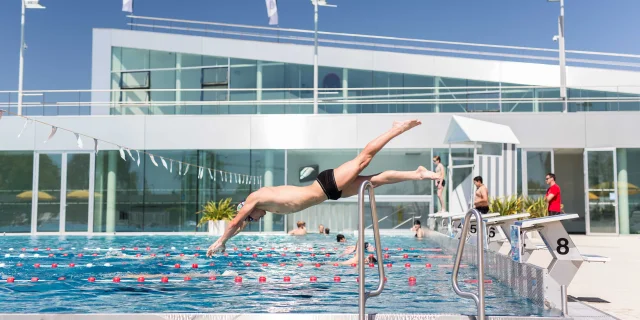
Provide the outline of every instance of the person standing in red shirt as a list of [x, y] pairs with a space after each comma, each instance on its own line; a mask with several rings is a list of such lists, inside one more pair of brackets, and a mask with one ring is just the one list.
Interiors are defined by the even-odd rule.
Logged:
[[551, 216], [555, 215], [562, 214], [561, 203], [562, 203], [561, 192], [560, 188], [556, 182], [556, 176], [552, 173], [548, 173], [545, 178], [545, 182], [549, 185], [545, 196], [545, 200], [548, 204], [548, 215]]

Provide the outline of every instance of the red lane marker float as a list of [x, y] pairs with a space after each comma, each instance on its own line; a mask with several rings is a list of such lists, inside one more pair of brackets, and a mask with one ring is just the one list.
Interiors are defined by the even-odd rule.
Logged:
[[239, 249], [236, 247], [234, 247], [233, 250], [236, 251]]
[[314, 249], [311, 247], [309, 247], [309, 251], [312, 251]]
[[147, 246], [146, 249], [146, 251], [150, 251], [151, 250], [149, 246]]
[[264, 248], [260, 247], [259, 246], [258, 251], [262, 251], [263, 249]]
[[298, 267], [302, 267], [304, 265], [302, 263], [298, 263]]
[[26, 251], [26, 248], [22, 248], [21, 251]]
[[241, 257], [244, 255], [242, 253], [238, 253], [238, 256]]
[[408, 254], [404, 254], [403, 257], [405, 259], [409, 258], [408, 257]]
[[388, 268], [391, 268], [392, 266], [391, 262], [390, 264], [389, 262], [387, 265]]
[[200, 254], [196, 253], [195, 252], [194, 257], [199, 257], [199, 255]]
[[416, 283], [416, 277], [412, 276], [410, 278], [409, 276], [408, 282], [409, 280], [409, 285], [415, 285]]
[[121, 280], [121, 278], [119, 277], [114, 277], [112, 281], [115, 283], [119, 283]]
[[121, 250], [124, 251], [125, 249], [125, 247], [122, 247]]
[[180, 253], [179, 255], [180, 257], [184, 257], [184, 253]]
[[142, 254], [138, 253], [134, 256], [139, 257], [141, 257], [141, 255]]
[[340, 282], [341, 280], [342, 279], [338, 276], [334, 276], [334, 282]]
[[35, 263], [37, 264], [34, 264], [34, 268], [40, 268], [40, 264], [39, 263]]
[[192, 269], [198, 269], [198, 265], [199, 264], [196, 263], [192, 264]]
[[272, 254], [267, 254], [267, 257], [270, 257], [268, 258], [272, 257]]
[[176, 264], [175, 263], [174, 268], [179, 269], [181, 267], [180, 264]]
[[369, 265], [370, 268], [373, 268], [374, 266], [373, 262], [372, 264], [371, 262]]
[[50, 251], [51, 250], [48, 246], [46, 249], [46, 251]]
[[246, 247], [246, 251], [250, 251], [251, 250], [250, 247]]
[[284, 247], [283, 250], [285, 250], [285, 251], [289, 249], [286, 247]]
[[315, 253], [311, 253], [311, 257], [315, 257], [316, 256]]
[[32, 277], [31, 280], [31, 282], [36, 282], [40, 279], [37, 277]]
[[184, 281], [188, 281], [192, 280], [192, 278], [188, 276], [185, 276], [184, 279]]
[[334, 263], [333, 266], [337, 267], [340, 265], [338, 263]]
[[69, 267], [75, 267], [75, 263], [71, 263], [70, 262]]
[[215, 266], [215, 263], [214, 262], [210, 262], [209, 265], [210, 266]]
[[262, 276], [260, 277], [259, 278], [259, 282], [263, 283], [266, 282], [266, 277]]
[[281, 263], [280, 266], [283, 267], [286, 265], [285, 263]]
[[14, 277], [8, 277], [6, 281], [6, 282], [10, 283], [14, 283], [15, 279]]
[[51, 257], [54, 257], [54, 254], [50, 254], [47, 256]]
[[411, 266], [411, 264], [410, 263], [406, 263], [405, 266], [406, 268], [410, 268]]
[[386, 247], [385, 246], [384, 251], [388, 251], [389, 249], [390, 248]]
[[299, 257], [302, 255], [299, 253], [297, 253], [296, 256]]
[[35, 248], [32, 250], [37, 251], [38, 251], [38, 248]]
[[161, 282], [164, 283], [168, 283], [168, 277], [165, 276], [161, 278]]
[[428, 268], [431, 268], [433, 266], [429, 263], [428, 263], [424, 265], [426, 266], [424, 267]]
[[61, 248], [58, 248], [59, 251], [63, 250], [63, 248], [59, 247]]
[[138, 250], [138, 247], [134, 247], [133, 250], [136, 251]]
[[352, 267], [357, 267], [357, 264], [356, 263], [352, 263], [351, 266]]
[[93, 253], [92, 256], [94, 256], [94, 257], [99, 255], [97, 253]]
[[57, 268], [59, 266], [55, 263], [54, 263], [50, 266], [53, 268]]
[[316, 263], [315, 266], [317, 268], [321, 267], [321, 264], [320, 263]]
[[88, 280], [90, 282], [95, 282], [96, 278], [95, 280], [95, 277], [89, 277]]
[[253, 256], [253, 258], [257, 258], [259, 256], [255, 253], [251, 256]]
[[275, 247], [271, 247], [271, 250], [274, 251], [275, 249]]
[[78, 259], [79, 258], [82, 258], [84, 256], [82, 255], [84, 254], [81, 253], [77, 254]]
[[403, 249], [401, 248], [397, 248], [397, 251], [403, 251]]
[[283, 279], [284, 282], [290, 282], [290, 277], [289, 276], [285, 276]]
[[212, 281], [217, 279], [216, 276], [210, 276], [209, 279], [210, 280]]
[[384, 259], [389, 259], [390, 255], [389, 257], [389, 254], [384, 254]]
[[66, 253], [64, 253], [63, 256], [66, 257], [69, 255]]
[[262, 264], [263, 267], [267, 267], [268, 265], [268, 263], [262, 263]]
[[359, 277], [356, 277], [356, 282], [359, 282]]
[[[475, 284], [477, 284], [479, 281], [477, 279], [468, 279], [463, 281], [466, 283]], [[492, 280], [487, 279], [483, 281], [485, 282], [483, 283], [491, 284], [492, 282]]]
[[157, 254], [153, 253], [149, 256], [154, 257], [156, 257], [156, 255]]
[[325, 254], [326, 257], [330, 257], [330, 254], [328, 253]]
[[143, 277], [138, 277], [137, 281], [140, 282], [144, 282], [145, 280], [145, 278]]
[[165, 256], [168, 257], [171, 255], [168, 253], [166, 253]]
[[17, 263], [16, 265], [17, 267], [21, 267], [24, 265], [21, 263]]
[[233, 266], [233, 263], [231, 262], [229, 262], [228, 266]]
[[311, 276], [310, 278], [310, 282], [317, 282], [317, 277], [315, 276]]
[[62, 276], [58, 278], [58, 281], [63, 281], [67, 279], [63, 276]]
[[413, 251], [416, 249], [412, 247], [411, 246], [410, 250]]
[[228, 253], [225, 252], [224, 255], [226, 258], [228, 255]]
[[281, 256], [284, 257], [287, 255], [284, 253], [282, 253]]
[[237, 284], [238, 283], [242, 282], [242, 277], [238, 276], [236, 276], [234, 280]]

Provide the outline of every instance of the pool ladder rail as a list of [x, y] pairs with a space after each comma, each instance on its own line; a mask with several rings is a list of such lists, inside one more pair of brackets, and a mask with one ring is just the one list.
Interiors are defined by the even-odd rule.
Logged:
[[485, 228], [481, 227], [477, 227], [477, 253], [478, 259], [477, 263], [478, 275], [478, 291], [477, 295], [471, 292], [463, 292], [458, 285], [458, 274], [465, 244], [467, 239], [467, 235], [470, 228], [471, 217], [475, 216], [476, 225], [483, 225], [483, 219], [481, 213], [475, 209], [470, 209], [465, 215], [459, 243], [452, 272], [452, 283], [454, 291], [461, 297], [471, 299], [476, 303], [477, 309], [477, 315], [476, 319], [481, 320], [485, 320], [485, 301], [484, 278], [484, 238]]
[[[385, 277], [382, 250], [381, 247], [377, 212], [375, 203], [374, 188], [370, 181], [366, 180], [360, 185], [358, 193], [358, 208], [359, 220], [357, 253], [358, 257], [359, 289], [359, 320], [365, 320], [365, 307], [367, 299], [371, 297], [375, 297], [381, 294], [384, 288]], [[364, 193], [368, 189], [369, 195], [369, 202], [371, 207], [371, 211], [375, 244], [375, 249], [378, 262], [379, 282], [376, 290], [369, 292], [365, 292], [365, 252], [364, 243], [365, 225], [364, 210], [365, 212]]]

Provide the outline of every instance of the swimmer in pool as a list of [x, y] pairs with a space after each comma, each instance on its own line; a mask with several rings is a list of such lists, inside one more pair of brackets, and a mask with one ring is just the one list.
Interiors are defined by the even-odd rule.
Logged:
[[287, 214], [297, 212], [321, 203], [329, 199], [336, 200], [357, 195], [361, 183], [368, 179], [376, 187], [383, 185], [413, 180], [437, 179], [438, 175], [421, 166], [416, 171], [386, 171], [372, 176], [360, 176], [361, 172], [367, 167], [374, 157], [389, 141], [407, 131], [421, 124], [420, 120], [394, 121], [392, 128], [372, 141], [353, 159], [336, 168], [323, 171], [311, 185], [301, 187], [288, 185], [273, 187], [263, 187], [249, 195], [246, 200], [238, 206], [238, 213], [228, 225], [223, 235], [219, 238], [208, 248], [207, 255], [209, 257], [218, 252], [224, 252], [226, 249], [225, 245], [228, 240], [244, 229], [249, 222], [259, 220], [268, 212], [279, 214]]
[[[347, 253], [348, 252], [346, 252], [340, 256], [342, 257], [346, 254], [354, 253], [355, 252], [354, 256], [350, 259], [346, 261], [340, 262], [340, 264], [344, 265], [348, 265], [357, 264], [359, 260], [359, 254], [356, 249], [357, 249], [357, 245], [353, 247], [353, 250]], [[369, 256], [367, 256], [365, 260], [365, 264], [373, 263], [377, 263], [377, 259], [373, 257]], [[373, 251], [373, 246], [372, 246], [367, 242], [365, 242], [365, 252], [369, 251]]]

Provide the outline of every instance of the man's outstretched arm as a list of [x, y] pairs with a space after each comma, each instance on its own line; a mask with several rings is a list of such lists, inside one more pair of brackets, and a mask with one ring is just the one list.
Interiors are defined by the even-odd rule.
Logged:
[[211, 257], [212, 255], [218, 252], [224, 252], [226, 248], [225, 245], [227, 241], [245, 228], [247, 222], [245, 220], [254, 209], [256, 205], [256, 201], [252, 201], [251, 197], [245, 201], [245, 204], [234, 218], [228, 225], [222, 236], [212, 244], [209, 248], [207, 252], [207, 257]]

